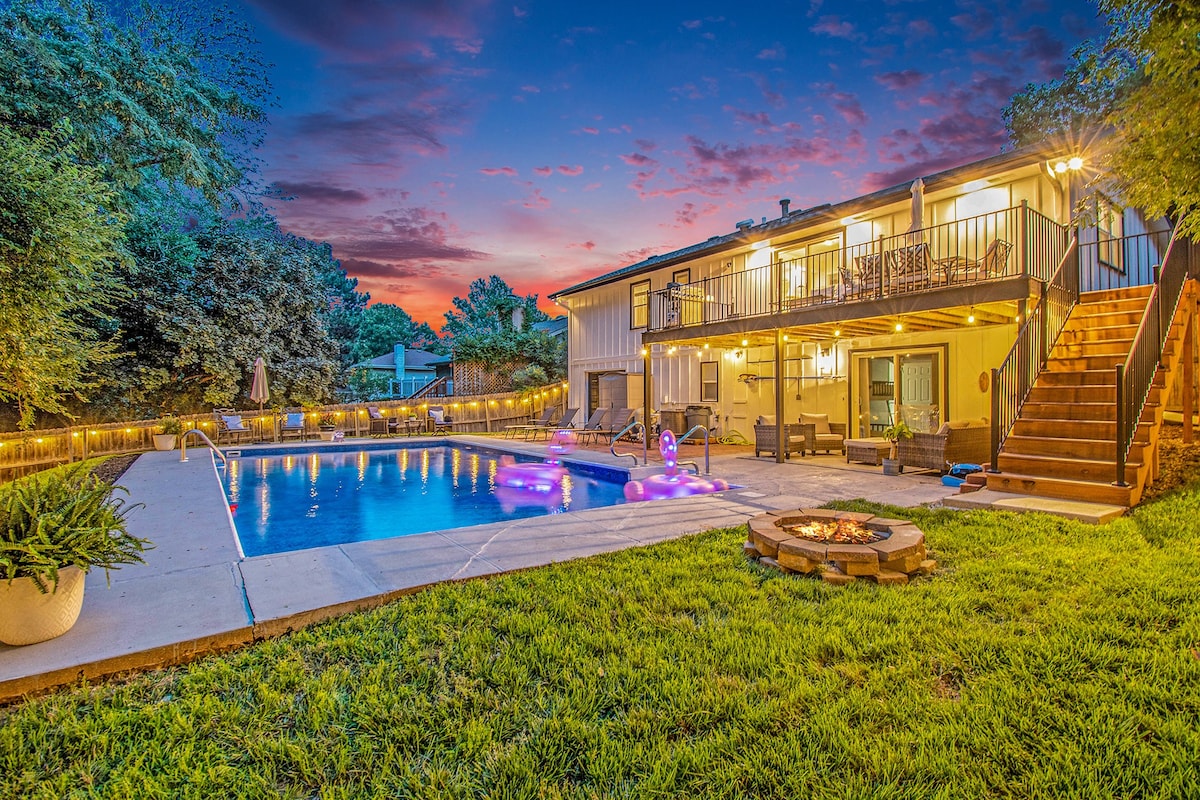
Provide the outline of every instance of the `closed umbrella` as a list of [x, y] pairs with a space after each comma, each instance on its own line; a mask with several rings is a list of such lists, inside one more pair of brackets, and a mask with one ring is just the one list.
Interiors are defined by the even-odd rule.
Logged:
[[[911, 217], [911, 224], [907, 232], [910, 234], [917, 233], [923, 228], [924, 184], [922, 179], [919, 176], [912, 184], [910, 188], [912, 194]], [[917, 244], [923, 239], [923, 235], [919, 235], [916, 239]]]
[[252, 385], [250, 393], [250, 400], [259, 404], [261, 415], [265, 402], [270, 398], [265, 362], [263, 358], [259, 356], [254, 363], [254, 371]]

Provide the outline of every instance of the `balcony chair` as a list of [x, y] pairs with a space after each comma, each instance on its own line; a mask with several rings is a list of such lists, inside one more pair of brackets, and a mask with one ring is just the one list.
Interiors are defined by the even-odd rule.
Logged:
[[927, 243], [921, 242], [914, 245], [899, 248], [889, 253], [889, 260], [888, 293], [903, 293], [925, 289], [930, 287], [935, 271], [934, 263]]

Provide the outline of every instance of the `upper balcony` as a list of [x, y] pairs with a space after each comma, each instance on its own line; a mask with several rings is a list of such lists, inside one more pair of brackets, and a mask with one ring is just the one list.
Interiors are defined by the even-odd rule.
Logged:
[[672, 284], [650, 293], [648, 334], [672, 332], [736, 321], [767, 326], [778, 316], [813, 309], [840, 310], [839, 316], [874, 316], [901, 298], [914, 298], [950, 288], [971, 286], [1022, 277], [1047, 281], [1065, 254], [1069, 236], [1065, 227], [1024, 204], [910, 232], [731, 273], [714, 275], [684, 284]]

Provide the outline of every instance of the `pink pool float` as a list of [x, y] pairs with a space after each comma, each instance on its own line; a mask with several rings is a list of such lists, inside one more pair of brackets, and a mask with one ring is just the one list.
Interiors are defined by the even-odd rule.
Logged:
[[542, 462], [517, 463], [511, 455], [500, 455], [494, 481], [494, 493], [506, 513], [510, 513], [518, 507], [541, 507], [549, 509], [561, 505], [563, 501], [563, 481], [568, 472], [558, 459], [574, 450], [577, 439], [573, 431], [563, 429], [555, 432], [547, 446], [552, 457]]
[[728, 483], [722, 479], [710, 480], [684, 472], [680, 473], [677, 466], [678, 444], [672, 431], [665, 429], [660, 435], [660, 449], [666, 468], [665, 473], [651, 476], [642, 481], [631, 481], [625, 484], [624, 493], [626, 499], [632, 501], [677, 498], [722, 491], [729, 488]]

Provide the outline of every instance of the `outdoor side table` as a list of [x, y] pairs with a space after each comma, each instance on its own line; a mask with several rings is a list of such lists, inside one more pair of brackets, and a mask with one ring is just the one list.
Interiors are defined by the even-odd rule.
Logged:
[[878, 437], [857, 439], [845, 439], [844, 444], [847, 462], [860, 462], [872, 464], [877, 466], [882, 464], [882, 459], [888, 455], [892, 444], [886, 439]]

